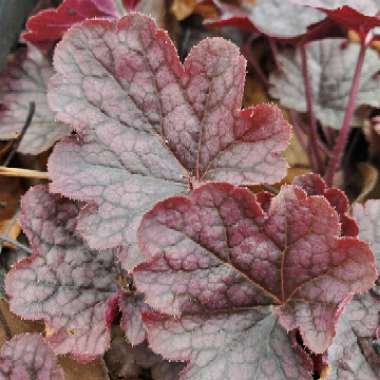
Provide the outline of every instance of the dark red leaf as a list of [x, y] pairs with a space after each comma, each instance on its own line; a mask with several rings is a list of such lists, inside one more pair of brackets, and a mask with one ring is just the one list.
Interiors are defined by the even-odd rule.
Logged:
[[253, 194], [247, 190], [227, 184], [208, 184], [194, 191], [190, 198], [174, 197], [161, 202], [145, 215], [139, 231], [139, 242], [147, 261], [135, 269], [134, 276], [137, 288], [145, 293], [148, 304], [161, 312], [190, 319], [195, 318], [208, 319], [210, 314], [222, 314], [233, 319], [243, 310], [254, 310], [261, 305], [274, 305], [274, 314], [278, 315], [281, 323], [288, 330], [299, 328], [306, 345], [316, 353], [323, 353], [332, 341], [339, 312], [354, 293], [362, 292], [370, 288], [377, 277], [373, 255], [366, 243], [351, 237], [340, 237], [340, 225], [337, 213], [323, 196], [308, 196], [300, 187], [286, 186], [272, 200], [268, 211], [264, 212]]
[[288, 0], [257, 0], [253, 3], [249, 1], [244, 1], [239, 5], [226, 4], [219, 1], [214, 1], [221, 14], [217, 20], [206, 20], [206, 25], [213, 26], [224, 26], [229, 25], [255, 32], [259, 32], [272, 37], [289, 39], [302, 36], [307, 33], [311, 26], [323, 20], [326, 16], [318, 10], [289, 2]]
[[43, 339], [42, 335], [36, 334], [22, 334], [14, 337], [9, 341], [5, 342], [0, 351], [0, 380], [64, 380], [64, 375], [63, 371], [58, 364], [54, 354]]
[[324, 10], [331, 19], [347, 28], [357, 31], [362, 38], [364, 39], [368, 32], [375, 28], [380, 26], [380, 19], [378, 16], [380, 9], [380, 4], [378, 0], [289, 0], [296, 4], [308, 5], [312, 7]]
[[192, 49], [184, 64], [180, 62], [173, 44], [166, 33], [158, 29], [150, 18], [137, 14], [132, 14], [118, 21], [88, 21], [71, 29], [55, 51], [55, 67], [58, 73], [52, 80], [49, 92], [50, 105], [57, 113], [58, 119], [73, 126], [78, 131], [79, 139], [68, 139], [58, 144], [49, 159], [49, 174], [53, 181], [49, 189], [72, 198], [88, 202], [89, 206], [81, 213], [78, 227], [92, 248], [100, 249], [124, 246], [120, 259], [125, 269], [133, 268], [142, 258], [136, 243], [136, 230], [143, 214], [158, 201], [175, 194], [185, 193], [203, 181], [224, 180], [238, 185], [264, 182], [271, 183], [282, 178], [286, 170], [286, 163], [281, 154], [288, 144], [289, 127], [280, 110], [273, 105], [265, 104], [241, 110], [246, 63], [236, 46], [220, 38], [206, 39]]
[[26, 25], [27, 31], [21, 35], [23, 39], [36, 45], [43, 48], [49, 47], [54, 43], [60, 40], [65, 32], [73, 25], [89, 18], [100, 17], [116, 17], [117, 14], [113, 0], [64, 0], [60, 6], [56, 9], [51, 9], [43, 10], [28, 19]]
[[[318, 174], [308, 174], [299, 176], [294, 179], [292, 184], [299, 186], [310, 196], [315, 195], [323, 195], [335, 209], [339, 216], [341, 224], [341, 232], [342, 236], [357, 236], [359, 232], [359, 228], [354, 218], [349, 215], [349, 206], [350, 206], [348, 198], [342, 190], [335, 188], [328, 188], [324, 180]], [[361, 235], [362, 240], [365, 240]]]

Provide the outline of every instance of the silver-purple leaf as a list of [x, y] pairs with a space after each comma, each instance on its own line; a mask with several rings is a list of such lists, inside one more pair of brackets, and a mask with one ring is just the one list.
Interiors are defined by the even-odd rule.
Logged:
[[341, 237], [339, 217], [336, 211], [323, 196], [309, 196], [298, 186], [285, 186], [272, 200], [268, 210], [264, 211], [251, 192], [225, 183], [215, 183], [202, 186], [193, 192], [190, 197], [173, 197], [159, 203], [145, 215], [139, 231], [139, 242], [147, 261], [136, 268], [134, 272], [135, 283], [138, 289], [145, 293], [147, 302], [155, 310], [178, 317], [192, 318], [206, 318], [219, 313], [234, 316], [258, 306], [273, 305], [273, 312], [287, 330], [299, 328], [305, 345], [315, 352], [320, 354], [328, 348], [335, 333], [335, 326], [341, 310], [353, 294], [365, 291], [372, 287], [377, 276], [373, 254], [366, 243], [353, 237]]
[[378, 380], [380, 377], [380, 355], [375, 349], [375, 345], [379, 338], [380, 326], [380, 296], [379, 287], [375, 288], [367, 293], [356, 297], [347, 307], [338, 324], [336, 337], [328, 351], [328, 357], [331, 370], [331, 374], [328, 379], [335, 380]]
[[14, 337], [9, 341], [5, 342], [0, 351], [0, 380], [64, 380], [64, 375], [63, 371], [58, 364], [54, 354], [40, 334], [22, 334]]
[[[359, 52], [359, 44], [349, 43], [344, 39], [338, 38], [334, 39], [326, 39], [309, 43], [306, 48], [314, 104], [313, 104], [316, 116], [323, 125], [336, 129], [341, 128], [351, 86], [355, 67]], [[270, 92], [271, 96], [279, 100], [283, 106], [300, 112], [307, 112], [306, 99], [302, 73], [301, 57], [299, 51], [279, 54], [279, 59], [282, 67], [281, 71], [274, 72], [270, 77], [271, 87]], [[380, 69], [380, 58], [374, 50], [368, 48], [366, 55], [360, 80], [360, 86], [356, 103], [357, 107], [364, 105], [375, 107], [380, 107], [380, 78], [376, 75]], [[361, 119], [355, 118], [353, 123], [358, 124]]]
[[224, 180], [239, 184], [266, 182], [273, 182], [285, 175], [286, 163], [279, 155], [288, 144], [289, 127], [278, 108], [272, 105], [262, 105], [241, 111], [246, 63], [236, 46], [220, 38], [206, 39], [192, 49], [184, 64], [180, 63], [175, 47], [166, 33], [158, 29], [149, 17], [133, 13], [118, 21], [92, 20], [71, 28], [55, 51], [54, 63], [58, 74], [52, 79], [49, 91], [50, 104], [59, 120], [69, 124], [78, 132], [78, 138], [69, 139], [57, 145], [49, 160], [49, 174], [53, 180], [50, 189], [72, 198], [88, 202], [89, 206], [80, 216], [78, 227], [92, 248], [101, 249], [122, 246], [128, 248], [120, 256], [124, 269], [130, 269], [142, 260], [135, 237], [142, 215], [158, 201], [172, 195], [186, 192], [201, 181], [212, 180]]
[[166, 358], [178, 361], [190, 361], [188, 365], [181, 373], [180, 380], [231, 380], [235, 379], [246, 380], [312, 380], [311, 374], [312, 366], [310, 358], [300, 347], [293, 347], [289, 337], [286, 332], [267, 308], [258, 307], [250, 310], [242, 310], [238, 313], [222, 313], [206, 315], [190, 315], [175, 319], [167, 317], [157, 316], [153, 313], [145, 315], [144, 320], [148, 328], [148, 339], [151, 347]]
[[6, 290], [9, 297], [11, 310], [21, 317], [34, 320], [43, 318], [49, 329], [48, 339], [55, 352], [63, 354], [69, 353], [84, 361], [92, 360], [97, 356], [103, 354], [109, 346], [110, 340], [109, 328], [119, 308], [122, 314], [122, 326], [133, 343], [137, 344], [145, 340], [145, 328], [138, 321], [142, 312], [148, 310], [141, 297], [133, 292], [127, 294], [123, 287], [123, 281], [126, 275], [115, 263], [114, 250], [94, 251], [89, 249], [76, 230], [77, 219], [80, 208], [78, 204], [54, 194], [49, 194], [46, 186], [37, 186], [30, 189], [22, 199], [21, 225], [33, 249], [33, 256], [19, 261], [8, 274], [6, 280]]
[[47, 101], [47, 83], [54, 72], [48, 60], [34, 46], [30, 45], [26, 48], [20, 49], [11, 57], [5, 70], [0, 77], [0, 140], [15, 139], [20, 133], [28, 115], [29, 107], [29, 102], [35, 102], [35, 112], [31, 123], [18, 148], [19, 152], [27, 154], [38, 154], [49, 149], [56, 141], [70, 133], [70, 128], [62, 123], [55, 122], [53, 113], [49, 108]]

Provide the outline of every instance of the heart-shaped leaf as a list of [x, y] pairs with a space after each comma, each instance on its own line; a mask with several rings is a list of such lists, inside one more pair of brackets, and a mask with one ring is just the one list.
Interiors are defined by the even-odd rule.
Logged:
[[131, 14], [118, 21], [92, 20], [71, 28], [55, 51], [55, 67], [58, 73], [52, 80], [49, 91], [50, 105], [57, 113], [56, 118], [73, 126], [79, 135], [58, 144], [49, 159], [49, 173], [52, 179], [51, 190], [91, 204], [80, 215], [78, 227], [92, 248], [101, 249], [122, 246], [127, 247], [119, 256], [124, 268], [129, 269], [142, 260], [136, 242], [136, 230], [143, 214], [158, 201], [172, 195], [186, 192], [205, 180], [225, 180], [236, 184], [274, 182], [284, 176], [286, 164], [279, 154], [286, 148], [289, 137], [289, 127], [278, 108], [273, 105], [261, 105], [241, 111], [245, 72], [245, 60], [234, 45], [220, 38], [206, 39], [192, 49], [184, 64], [180, 62], [173, 44], [166, 33], [158, 29], [150, 18], [137, 14]]
[[55, 356], [40, 334], [22, 334], [14, 337], [3, 345], [0, 352], [0, 379], [3, 380], [64, 380], [64, 375], [63, 371], [58, 364]]
[[[341, 128], [343, 119], [347, 104], [349, 92], [351, 88], [355, 67], [360, 48], [358, 44], [347, 44], [345, 39], [326, 39], [309, 43], [306, 48], [314, 104], [313, 105], [316, 115], [323, 125], [337, 129]], [[286, 53], [278, 55], [282, 70], [272, 74], [270, 78], [271, 86], [270, 93], [274, 98], [279, 99], [283, 106], [300, 112], [307, 112], [306, 99], [302, 73], [302, 63], [299, 51], [295, 53]], [[380, 78], [376, 75], [380, 69], [380, 59], [377, 53], [371, 49], [368, 49], [363, 66], [357, 98], [356, 106], [367, 105], [375, 107], [380, 107]], [[353, 121], [358, 122], [358, 119]]]
[[18, 50], [9, 60], [6, 68], [0, 77], [0, 140], [14, 139], [19, 135], [26, 121], [30, 102], [35, 102], [35, 112], [31, 124], [28, 128], [18, 148], [21, 153], [30, 154], [38, 154], [49, 149], [56, 141], [70, 133], [70, 128], [66, 125], [55, 122], [54, 116], [47, 103], [47, 82], [53, 73], [52, 67], [46, 58], [33, 46], [28, 46], [27, 48]]
[[161, 202], [145, 215], [140, 228], [139, 237], [141, 248], [148, 261], [135, 269], [134, 276], [137, 288], [146, 294], [147, 303], [161, 312], [186, 318], [209, 318], [210, 314], [222, 314], [234, 319], [243, 310], [251, 310], [263, 305], [273, 305], [273, 311], [287, 330], [299, 328], [305, 344], [314, 352], [321, 353], [327, 349], [333, 338], [337, 319], [341, 310], [354, 293], [363, 292], [372, 286], [377, 276], [374, 258], [367, 244], [353, 237], [340, 237], [340, 225], [337, 213], [323, 196], [307, 196], [303, 190], [295, 186], [286, 186], [272, 199], [269, 209], [265, 213], [250, 191], [227, 184], [208, 184], [194, 191], [190, 198], [174, 197]]

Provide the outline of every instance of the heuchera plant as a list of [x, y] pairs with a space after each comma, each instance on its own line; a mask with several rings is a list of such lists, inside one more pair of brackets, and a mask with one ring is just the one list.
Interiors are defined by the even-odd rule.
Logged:
[[[312, 380], [328, 368], [329, 380], [379, 379], [380, 310], [378, 278], [380, 243], [380, 201], [354, 206], [352, 213], [346, 193], [330, 185], [340, 159], [328, 152], [317, 131], [327, 127], [348, 133], [357, 104], [380, 106], [368, 95], [378, 83], [379, 59], [373, 51], [364, 58], [371, 30], [360, 30], [361, 46], [342, 49], [342, 38], [310, 42], [328, 31], [325, 25], [312, 34], [332, 14], [339, 14], [317, 1], [257, 1], [256, 7], [240, 9], [214, 1], [223, 15], [217, 23], [236, 23], [237, 13], [254, 32], [268, 36], [278, 68], [270, 77], [271, 95], [298, 113], [309, 113], [309, 152], [312, 163], [327, 180], [316, 174], [300, 175], [277, 191], [271, 185], [285, 178], [287, 166], [282, 154], [288, 145], [291, 127], [276, 104], [262, 104], [242, 110], [246, 63], [237, 46], [221, 38], [208, 38], [194, 46], [182, 64], [168, 34], [158, 28], [151, 18], [135, 12], [119, 19], [112, 0], [64, 1], [57, 9], [44, 11], [30, 18], [24, 38], [44, 51], [57, 43], [53, 58], [54, 75], [47, 59], [31, 44], [23, 54], [20, 68], [6, 70], [0, 90], [6, 107], [0, 110], [0, 120], [8, 120], [13, 134], [20, 133], [26, 103], [34, 101], [38, 109], [29, 130], [44, 137], [19, 146], [20, 152], [37, 154], [55, 145], [48, 162], [49, 185], [33, 186], [22, 198], [20, 222], [34, 252], [9, 270], [5, 285], [11, 310], [22, 318], [45, 321], [46, 337], [37, 334], [17, 336], [5, 344], [0, 353], [0, 378], [28, 379], [33, 373], [39, 380], [64, 379], [54, 354], [70, 354], [84, 363], [104, 354], [110, 348], [111, 328], [119, 324], [128, 342], [118, 340], [105, 357], [109, 363], [119, 354], [150, 370], [153, 380], [231, 380]], [[270, 26], [270, 16], [275, 12], [292, 14], [302, 7], [308, 15], [290, 26], [282, 19]], [[334, 62], [353, 62], [359, 56], [357, 67], [347, 71], [326, 61], [325, 50], [331, 51]], [[299, 55], [276, 52], [279, 39], [298, 45]], [[336, 89], [324, 88], [323, 74], [341, 81]], [[123, 1], [127, 10], [136, 7], [139, 1]], [[261, 190], [254, 194], [247, 185], [261, 185]], [[328, 96], [343, 96], [331, 105]], [[233, 12], [233, 22], [222, 12]], [[307, 54], [313, 58], [312, 65], [307, 66]], [[366, 78], [359, 86], [359, 74]], [[362, 17], [377, 18], [364, 12]], [[357, 13], [364, 10], [348, 8]]]

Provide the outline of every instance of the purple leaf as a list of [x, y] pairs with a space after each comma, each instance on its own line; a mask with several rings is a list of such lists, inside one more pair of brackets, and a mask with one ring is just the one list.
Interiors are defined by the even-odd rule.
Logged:
[[20, 133], [28, 115], [29, 103], [33, 101], [36, 105], [36, 109], [32, 122], [27, 131], [18, 149], [21, 153], [30, 154], [38, 154], [49, 149], [56, 141], [70, 133], [70, 128], [62, 123], [58, 123], [54, 121], [54, 116], [48, 106], [46, 93], [47, 89], [47, 83], [53, 72], [51, 65], [45, 57], [33, 46], [28, 46], [27, 49], [20, 49], [11, 57], [5, 70], [1, 75], [0, 80], [0, 140], [15, 139]]
[[41, 335], [37, 334], [22, 334], [14, 337], [9, 341], [5, 342], [0, 351], [0, 380], [64, 380], [64, 375], [63, 370], [59, 367], [55, 355], [44, 341]]
[[272, 37], [289, 39], [301, 36], [307, 33], [308, 29], [313, 25], [326, 18], [325, 14], [319, 10], [292, 3], [285, 0], [256, 0], [254, 4], [244, 0], [240, 6], [235, 5], [225, 4], [218, 1], [214, 1], [221, 12], [220, 17], [216, 20], [206, 20], [206, 25], [217, 26], [232, 25], [244, 29], [250, 29]]
[[222, 379], [259, 380], [311, 380], [312, 361], [300, 347], [292, 347], [290, 340], [285, 331], [267, 308], [256, 307], [249, 310], [241, 310], [237, 313], [223, 312], [217, 314], [184, 316], [179, 319], [158, 316], [152, 313], [143, 316], [148, 328], [148, 339], [153, 350], [172, 360], [191, 362], [181, 373], [180, 380], [218, 380]]
[[147, 303], [161, 312], [186, 318], [207, 318], [208, 313], [225, 313], [232, 318], [242, 310], [251, 310], [263, 305], [274, 305], [274, 313], [287, 330], [299, 328], [305, 344], [314, 352], [321, 353], [327, 349], [335, 333], [335, 324], [341, 310], [354, 293], [363, 292], [372, 286], [377, 276], [373, 255], [366, 243], [352, 237], [340, 237], [340, 225], [337, 213], [323, 196], [309, 196], [297, 186], [285, 186], [272, 200], [268, 211], [264, 212], [253, 194], [247, 190], [227, 184], [208, 184], [194, 191], [190, 198], [174, 197], [159, 203], [144, 217], [139, 232], [140, 247], [148, 261], [136, 268], [134, 275], [136, 287], [145, 294]]
[[347, 307], [338, 325], [336, 337], [328, 351], [328, 355], [331, 371], [330, 380], [378, 380], [380, 377], [380, 355], [375, 350], [375, 346], [376, 342], [379, 338], [380, 324], [380, 296], [379, 289], [373, 291], [356, 297]]
[[52, 80], [49, 92], [50, 104], [57, 113], [57, 119], [72, 125], [79, 134], [79, 139], [69, 139], [57, 145], [49, 160], [49, 173], [53, 181], [50, 189], [72, 198], [88, 202], [89, 206], [80, 216], [78, 227], [92, 248], [101, 249], [123, 245], [126, 249], [120, 255], [124, 269], [130, 269], [141, 261], [135, 234], [143, 214], [158, 201], [174, 194], [183, 193], [207, 180], [226, 180], [238, 185], [280, 180], [285, 173], [286, 163], [280, 155], [288, 144], [289, 127], [278, 108], [272, 105], [262, 105], [244, 110], [240, 109], [244, 85], [245, 63], [236, 46], [220, 38], [206, 39], [193, 48], [183, 66], [179, 60], [174, 46], [166, 33], [158, 29], [152, 20], [139, 14], [130, 14], [119, 21], [93, 20], [74, 27], [67, 33], [55, 52], [55, 67], [58, 73]]
[[145, 339], [145, 329], [136, 322], [140, 313], [147, 310], [140, 297], [133, 292], [128, 296], [123, 293], [122, 281], [126, 276], [114, 265], [114, 251], [91, 251], [76, 232], [77, 217], [80, 207], [73, 202], [47, 192], [47, 186], [36, 186], [27, 192], [22, 201], [22, 210], [21, 221], [23, 229], [29, 240], [34, 252], [33, 256], [18, 262], [8, 274], [6, 280], [6, 290], [9, 297], [11, 310], [23, 318], [32, 319], [44, 319], [52, 334], [48, 339], [56, 353], [71, 353], [83, 361], [93, 360], [97, 355], [101, 355], [109, 346], [110, 337], [109, 328], [115, 314], [115, 302], [122, 296], [122, 325], [127, 327], [128, 337], [132, 336], [138, 343]]
[[380, 200], [369, 200], [363, 205], [356, 203], [352, 206], [353, 214], [359, 225], [360, 229], [359, 237], [368, 243], [374, 253], [376, 259], [378, 272], [380, 272]]
[[[313, 95], [315, 114], [322, 124], [337, 129], [341, 128], [351, 86], [358, 54], [360, 48], [358, 44], [347, 44], [345, 39], [324, 39], [326, 40], [312, 42], [308, 44], [306, 49], [309, 66], [309, 71]], [[271, 96], [279, 100], [283, 106], [300, 112], [306, 112], [306, 100], [302, 72], [301, 56], [298, 51], [294, 53], [283, 53], [278, 56], [283, 70], [271, 74], [270, 81], [272, 86], [270, 90]], [[365, 59], [360, 82], [360, 86], [356, 102], [357, 106], [366, 105], [374, 107], [380, 107], [380, 79], [376, 75], [380, 69], [380, 59], [375, 51], [368, 49]], [[358, 124], [361, 119], [355, 118], [354, 123]]]

